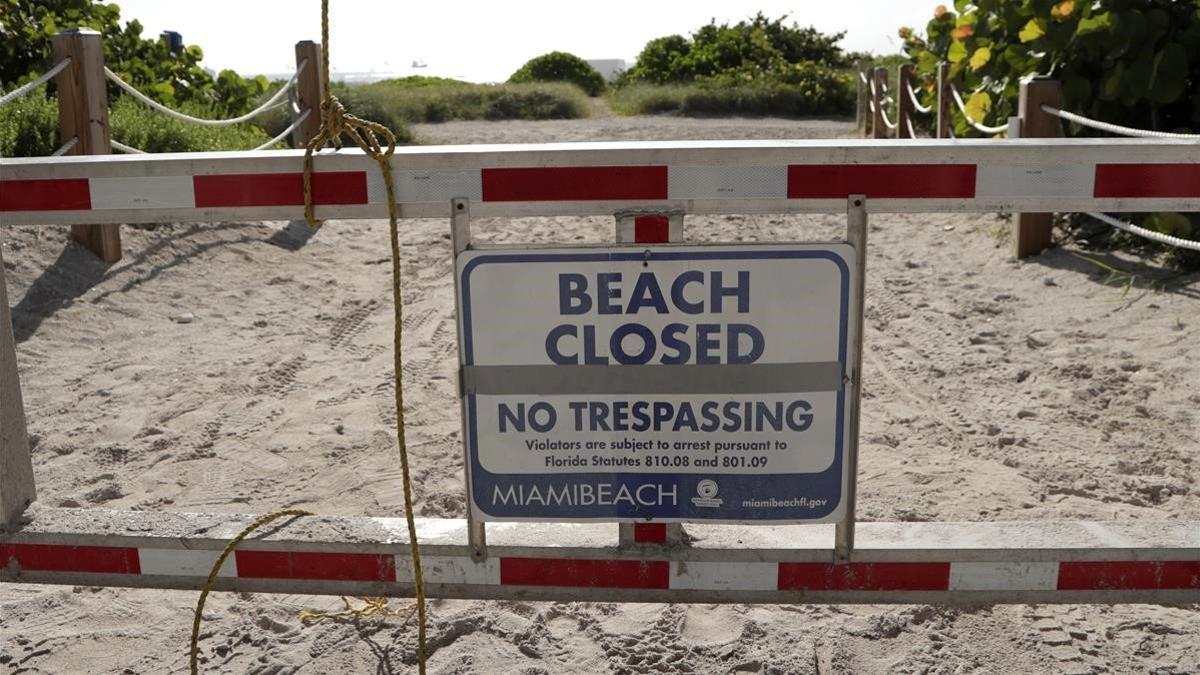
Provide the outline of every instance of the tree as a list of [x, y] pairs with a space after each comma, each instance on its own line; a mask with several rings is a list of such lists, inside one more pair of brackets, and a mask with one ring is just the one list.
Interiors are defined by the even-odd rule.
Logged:
[[605, 90], [605, 81], [603, 76], [584, 60], [572, 54], [556, 51], [536, 57], [526, 63], [509, 78], [509, 83], [544, 82], [566, 82], [577, 85], [590, 96], [598, 96]]
[[[91, 28], [102, 33], [106, 65], [131, 85], [164, 104], [196, 103], [219, 114], [236, 114], [248, 109], [253, 101], [264, 93], [271, 84], [265, 77], [245, 78], [230, 70], [223, 71], [215, 78], [199, 65], [204, 53], [195, 45], [173, 52], [163, 40], [142, 38], [143, 26], [135, 19], [121, 26], [119, 5], [85, 0], [0, 0], [0, 85], [5, 89], [38, 76], [52, 65], [50, 37], [63, 30], [73, 28]], [[114, 86], [109, 88], [112, 97], [120, 93]]]

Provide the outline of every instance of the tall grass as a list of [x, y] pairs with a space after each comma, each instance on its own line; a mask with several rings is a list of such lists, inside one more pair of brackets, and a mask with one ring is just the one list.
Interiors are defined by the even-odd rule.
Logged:
[[334, 92], [348, 110], [359, 116], [379, 122], [409, 138], [406, 124], [458, 120], [500, 120], [515, 119], [534, 120], [579, 118], [588, 116], [590, 106], [587, 96], [575, 86], [561, 83], [500, 84], [496, 85], [431, 83], [423, 82], [415, 86], [394, 80], [356, 86], [334, 84]]
[[718, 116], [727, 115], [796, 117], [820, 115], [848, 115], [854, 112], [854, 100], [850, 89], [816, 92], [806, 85], [758, 84], [725, 87], [710, 85], [663, 85], [631, 84], [612, 91], [608, 98], [610, 107], [619, 114], [627, 115], [671, 113], [687, 116]]

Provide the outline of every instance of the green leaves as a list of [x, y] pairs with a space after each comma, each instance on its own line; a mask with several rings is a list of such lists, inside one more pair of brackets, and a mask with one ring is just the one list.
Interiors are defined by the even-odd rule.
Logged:
[[1167, 45], [1155, 55], [1153, 66], [1153, 74], [1149, 89], [1148, 96], [1152, 101], [1161, 104], [1168, 104], [1180, 98], [1186, 90], [1188, 78], [1188, 52], [1183, 45], [1174, 42]]
[[1045, 35], [1045, 22], [1040, 19], [1030, 19], [1020, 31], [1018, 37], [1022, 43], [1026, 43], [1031, 42]]
[[992, 57], [992, 53], [990, 49], [986, 47], [978, 49], [971, 55], [970, 63], [972, 70], [978, 71], [988, 64]]
[[1090, 17], [1081, 19], [1077, 25], [1075, 34], [1077, 38], [1100, 31], [1105, 31], [1111, 28], [1114, 22], [1112, 13], [1104, 12], [1099, 14], [1094, 14]]
[[[943, 11], [927, 24], [927, 41], [912, 33], [904, 46], [921, 78], [928, 80], [936, 76], [937, 60], [952, 63], [951, 74], [962, 78], [961, 90], [986, 93], [990, 99], [986, 106], [982, 98], [972, 97], [972, 111], [986, 114], [993, 120], [1015, 115], [1021, 79], [1034, 74], [1054, 76], [1063, 83], [1063, 108], [1100, 120], [1145, 129], [1200, 132], [1200, 2], [1191, 0], [991, 0], [954, 3], [959, 12]], [[1095, 135], [1094, 131], [1071, 126], [1072, 134]]]
[[971, 95], [965, 103], [965, 109], [968, 116], [977, 123], [984, 124], [988, 114], [992, 107], [992, 101], [990, 95], [985, 92], [976, 92]]

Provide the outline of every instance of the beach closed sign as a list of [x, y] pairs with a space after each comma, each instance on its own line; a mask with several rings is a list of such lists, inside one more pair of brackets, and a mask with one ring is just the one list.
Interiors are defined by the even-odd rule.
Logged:
[[846, 480], [844, 454], [849, 403], [844, 376], [851, 331], [853, 248], [843, 245], [682, 246], [466, 251], [457, 258], [463, 403], [469, 491], [474, 514], [482, 520], [797, 522], [828, 522], [841, 517]]

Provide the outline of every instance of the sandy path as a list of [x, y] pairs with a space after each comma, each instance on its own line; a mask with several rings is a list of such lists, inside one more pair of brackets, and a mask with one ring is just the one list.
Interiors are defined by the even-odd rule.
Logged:
[[[283, 222], [125, 230], [126, 261], [107, 269], [66, 242], [62, 228], [1, 229], [41, 500], [59, 506], [261, 512], [291, 505], [336, 514], [397, 515], [402, 501], [391, 433], [390, 304], [386, 222], [334, 222], [304, 242]], [[1194, 487], [1200, 450], [1200, 340], [1200, 276], [1173, 275], [1124, 256], [1087, 254], [1137, 275], [1128, 291], [1065, 248], [1024, 263], [1006, 259], [998, 217], [880, 216], [871, 220], [860, 514], [874, 520], [1200, 519], [1200, 495]], [[454, 601], [432, 603], [432, 672], [1002, 672], [1200, 672], [1200, 621], [1194, 607], [1000, 607], [688, 606]], [[162, 672], [183, 669], [193, 593], [0, 585], [0, 672]], [[455, 338], [447, 222], [410, 220], [403, 233], [407, 417], [421, 514], [454, 517], [463, 513], [461, 450], [453, 389]], [[300, 627], [297, 610], [338, 606], [335, 598], [233, 594], [210, 599], [203, 649], [211, 672], [400, 672], [412, 661], [409, 629], [392, 623]], [[515, 142], [551, 140], [824, 137], [849, 133], [845, 122], [604, 118], [546, 123], [457, 123], [417, 127], [423, 138], [440, 142]], [[838, 238], [845, 227], [840, 217], [725, 217], [690, 219], [690, 239], [752, 241]], [[506, 242], [601, 242], [613, 236], [610, 218], [478, 221], [478, 238]]]

